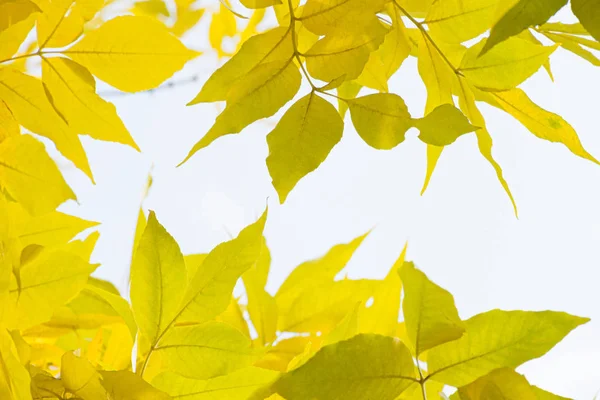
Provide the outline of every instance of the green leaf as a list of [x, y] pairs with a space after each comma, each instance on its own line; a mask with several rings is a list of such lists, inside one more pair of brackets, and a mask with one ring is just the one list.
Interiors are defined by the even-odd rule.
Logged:
[[423, 118], [414, 121], [414, 126], [420, 130], [419, 139], [425, 143], [436, 146], [446, 146], [451, 144], [457, 140], [461, 135], [475, 131], [479, 128], [470, 124], [469, 121], [461, 111], [451, 104], [443, 104], [435, 109]]
[[140, 331], [154, 343], [171, 324], [178, 312], [187, 282], [185, 264], [179, 247], [175, 241], [158, 221], [154, 212], [150, 212], [147, 225], [135, 254], [131, 269], [131, 295], [133, 312]]
[[491, 29], [490, 35], [481, 52], [480, 56], [484, 55], [491, 49], [498, 44], [513, 36], [517, 35], [529, 27], [544, 24], [562, 8], [568, 3], [568, 0], [519, 0], [516, 4], [505, 13]]
[[583, 324], [587, 323], [589, 319], [569, 315], [565, 313], [548, 311], [537, 312], [492, 310], [475, 316], [466, 321], [466, 333], [461, 339], [441, 345], [428, 352], [428, 369], [430, 378], [457, 387], [466, 385], [498, 368], [515, 368], [527, 361], [542, 356], [564, 338], [570, 331]]
[[415, 381], [413, 360], [408, 349], [399, 340], [389, 337], [370, 334], [360, 334], [351, 339], [324, 347], [302, 366], [285, 374], [274, 385], [274, 389], [287, 400], [365, 400], [369, 399], [394, 400]]
[[405, 296], [403, 302], [403, 312], [408, 335], [415, 349], [416, 357], [428, 350], [444, 343], [459, 339], [465, 332], [464, 324], [460, 319], [454, 303], [454, 298], [449, 292], [430, 281], [424, 273], [416, 269], [412, 263], [405, 263], [400, 271], [400, 275], [404, 285]]
[[283, 116], [273, 131], [268, 134], [269, 155], [266, 161], [274, 186], [278, 193], [282, 205], [291, 191], [301, 179], [314, 170], [325, 160], [335, 145], [341, 140], [344, 126], [343, 122], [335, 108], [330, 103], [319, 96], [314, 91], [295, 103]]
[[374, 94], [352, 99], [346, 100], [350, 110], [352, 121], [358, 133], [365, 142], [373, 148], [386, 150], [394, 148], [399, 144], [404, 141], [406, 132], [413, 126], [411, 116], [403, 99], [397, 94]]
[[600, 41], [600, 0], [571, 0], [571, 5], [573, 13], [575, 14], [583, 26], [596, 40]]

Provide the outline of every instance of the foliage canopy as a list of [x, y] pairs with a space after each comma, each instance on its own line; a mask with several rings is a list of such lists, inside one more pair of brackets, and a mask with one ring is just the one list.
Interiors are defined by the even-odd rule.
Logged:
[[[586, 319], [562, 313], [494, 310], [462, 320], [451, 295], [405, 259], [404, 250], [384, 280], [354, 280], [339, 276], [366, 235], [333, 247], [323, 258], [300, 264], [273, 296], [265, 290], [271, 259], [263, 232], [268, 212], [230, 241], [218, 245], [208, 254], [182, 255], [178, 245], [151, 211], [148, 220], [140, 213], [132, 263], [130, 294], [124, 297], [109, 283], [90, 277], [98, 266], [89, 262], [98, 234], [77, 241], [72, 238], [97, 224], [61, 213], [55, 208], [76, 196], [36, 135], [49, 139], [60, 153], [93, 181], [93, 175], [79, 135], [122, 144], [140, 150], [113, 105], [97, 94], [96, 78], [127, 93], [155, 89], [200, 53], [185, 47], [179, 39], [201, 21], [206, 12], [192, 0], [176, 0], [172, 7], [160, 0], [137, 0], [126, 13], [110, 11], [118, 0], [0, 0], [0, 370], [1, 399], [272, 399], [422, 399], [439, 397], [444, 387], [456, 387], [455, 399], [561, 399], [530, 384], [514, 368], [543, 355]], [[443, 149], [468, 134], [476, 135], [478, 147], [516, 208], [510, 189], [492, 152], [492, 138], [478, 104], [486, 103], [513, 116], [538, 138], [564, 144], [574, 155], [599, 163], [582, 145], [574, 129], [561, 117], [536, 105], [519, 86], [542, 68], [552, 77], [550, 58], [560, 47], [599, 67], [600, 0], [571, 0], [570, 7], [580, 22], [571, 25], [550, 20], [569, 0], [306, 0], [240, 0], [243, 11], [223, 0], [211, 14], [208, 40], [218, 56], [229, 59], [213, 73], [190, 104], [225, 102], [226, 106], [208, 132], [193, 146], [184, 162], [222, 136], [239, 133], [250, 124], [275, 115], [291, 102], [266, 139], [270, 150], [266, 163], [281, 204], [304, 177], [317, 169], [344, 135], [346, 114], [365, 144], [384, 151], [400, 145], [413, 127], [427, 147], [426, 190]], [[388, 82], [408, 57], [415, 57], [428, 97], [423, 115], [409, 110], [401, 96], [389, 91]], [[245, 288], [243, 301], [232, 294], [239, 280]], [[241, 40], [233, 52], [224, 39], [235, 36]]]

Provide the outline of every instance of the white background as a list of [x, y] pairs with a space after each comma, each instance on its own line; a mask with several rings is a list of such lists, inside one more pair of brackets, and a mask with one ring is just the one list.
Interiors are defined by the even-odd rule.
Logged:
[[[332, 245], [348, 241], [374, 227], [348, 267], [351, 277], [383, 277], [408, 240], [410, 257], [430, 278], [453, 293], [462, 318], [491, 309], [559, 310], [594, 319], [578, 329], [541, 360], [534, 360], [520, 369], [535, 385], [575, 399], [592, 399], [600, 387], [600, 166], [572, 155], [564, 146], [540, 140], [503, 112], [481, 105], [494, 141], [494, 155], [502, 166], [519, 208], [518, 220], [491, 167], [478, 152], [474, 135], [466, 135], [445, 150], [426, 195], [419, 195], [425, 172], [425, 147], [411, 131], [406, 141], [392, 151], [376, 151], [362, 142], [347, 119], [344, 137], [321, 167], [298, 184], [283, 207], [279, 204], [264, 161], [268, 153], [265, 137], [276, 120], [258, 122], [238, 135], [223, 137], [179, 168], [175, 168], [195, 142], [206, 133], [223, 105], [206, 104], [185, 107], [219, 63], [210, 51], [173, 78], [175, 82], [198, 74], [198, 82], [136, 95], [111, 95], [111, 89], [101, 85], [143, 151], [142, 155], [127, 147], [83, 138], [96, 180], [95, 186], [63, 159], [59, 162], [80, 202], [66, 204], [62, 209], [79, 216], [101, 222], [99, 242], [93, 258], [102, 264], [95, 275], [112, 281], [125, 293], [133, 233], [149, 170], [155, 181], [143, 208], [156, 210], [159, 220], [179, 242], [185, 254], [206, 252], [258, 218], [268, 202], [269, 212], [266, 235], [273, 259], [269, 288], [273, 292], [293, 267], [305, 260], [323, 255]], [[559, 51], [552, 56], [555, 84], [543, 70], [523, 85], [534, 101], [563, 117], [574, 126], [587, 150], [600, 158], [599, 112], [600, 70], [567, 52]], [[413, 116], [422, 116], [426, 91], [417, 74], [416, 61], [408, 58], [389, 86], [405, 99]], [[186, 44], [205, 51], [206, 22], [186, 36]]]

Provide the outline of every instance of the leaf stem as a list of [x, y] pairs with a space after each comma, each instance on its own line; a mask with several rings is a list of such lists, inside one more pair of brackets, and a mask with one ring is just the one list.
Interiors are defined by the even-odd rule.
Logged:
[[426, 380], [423, 376], [422, 370], [421, 369], [419, 360], [417, 355], [416, 359], [416, 363], [419, 375], [419, 383], [421, 390], [423, 400], [427, 400], [427, 395], [425, 386]]
[[439, 47], [424, 27], [422, 23], [418, 21], [395, 0], [393, 0], [394, 5], [419, 29], [427, 40], [428, 40], [456, 75], [462, 76], [462, 73], [456, 68]]

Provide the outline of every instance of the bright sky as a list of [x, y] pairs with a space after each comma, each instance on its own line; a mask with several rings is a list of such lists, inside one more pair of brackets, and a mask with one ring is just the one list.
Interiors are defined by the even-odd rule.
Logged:
[[[126, 147], [83, 138], [96, 179], [95, 186], [64, 160], [60, 163], [81, 204], [67, 204], [63, 209], [82, 217], [101, 222], [101, 237], [93, 257], [102, 264], [95, 275], [113, 281], [122, 291], [126, 291], [133, 230], [149, 170], [155, 181], [143, 208], [152, 209], [187, 254], [206, 252], [256, 219], [268, 202], [269, 212], [266, 235], [273, 258], [269, 288], [274, 291], [293, 267], [306, 260], [320, 256], [332, 245], [348, 241], [374, 227], [348, 268], [352, 277], [384, 277], [407, 240], [409, 244], [408, 255], [430, 278], [453, 293], [462, 318], [492, 309], [555, 310], [593, 318], [592, 322], [576, 330], [544, 358], [530, 362], [520, 369], [535, 384], [564, 396], [591, 400], [600, 388], [600, 167], [570, 154], [565, 147], [537, 139], [511, 117], [482, 105], [494, 143], [494, 155], [502, 166], [519, 207], [520, 216], [518, 220], [491, 167], [478, 153], [474, 135], [464, 136], [446, 150], [425, 196], [419, 195], [425, 169], [425, 147], [411, 131], [406, 141], [392, 151], [377, 151], [364, 144], [347, 119], [344, 138], [321, 167], [301, 181], [283, 206], [279, 205], [264, 162], [268, 152], [265, 138], [274, 121], [260, 121], [240, 134], [221, 139], [179, 168], [174, 168], [212, 125], [220, 106], [208, 104], [186, 107], [218, 62], [210, 53], [190, 63], [174, 80], [198, 75], [198, 82], [145, 94], [110, 97], [144, 154]], [[573, 125], [589, 152], [600, 158], [597, 94], [600, 90], [600, 70], [574, 56], [561, 51], [552, 56], [555, 84], [543, 71], [523, 85], [531, 98], [545, 108], [558, 113]], [[415, 59], [408, 59], [391, 83], [392, 90], [404, 98], [414, 116], [420, 116], [425, 104], [425, 90], [417, 75]], [[188, 45], [206, 33], [203, 26], [188, 35]]]

